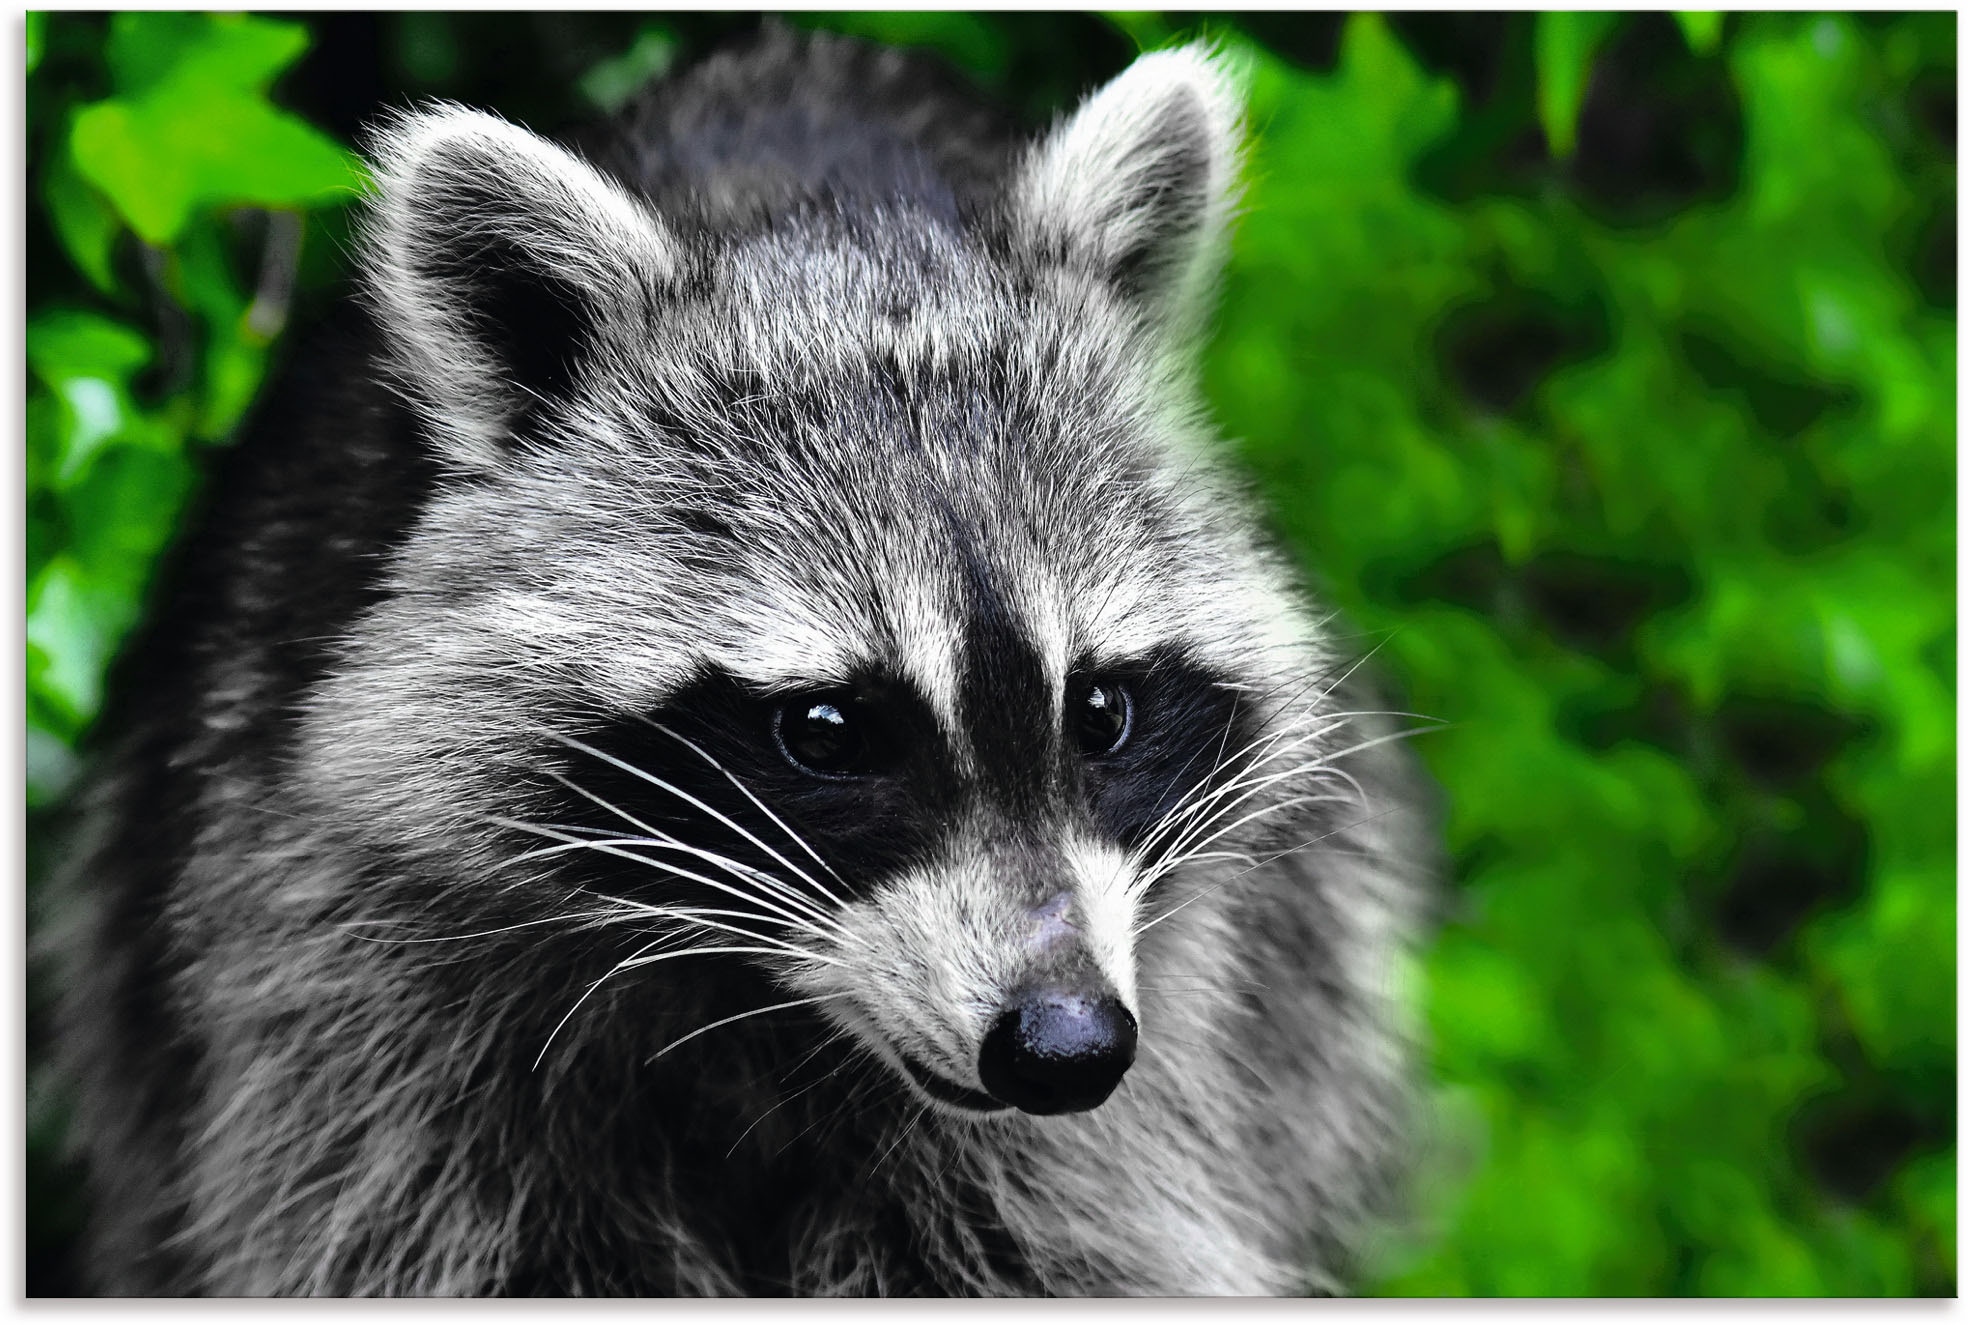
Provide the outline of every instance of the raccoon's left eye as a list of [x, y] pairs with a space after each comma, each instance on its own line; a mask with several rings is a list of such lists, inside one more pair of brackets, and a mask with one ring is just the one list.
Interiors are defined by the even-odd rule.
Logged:
[[1080, 688], [1076, 711], [1068, 715], [1081, 752], [1084, 756], [1095, 757], [1114, 753], [1127, 741], [1132, 725], [1132, 699], [1127, 689], [1116, 681], [1090, 681]]

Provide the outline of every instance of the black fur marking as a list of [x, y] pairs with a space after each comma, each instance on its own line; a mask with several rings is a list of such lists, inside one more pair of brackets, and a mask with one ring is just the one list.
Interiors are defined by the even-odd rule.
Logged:
[[434, 208], [422, 218], [428, 232], [421, 252], [425, 275], [438, 283], [461, 308], [481, 349], [492, 357], [501, 380], [484, 386], [507, 394], [507, 421], [516, 436], [529, 433], [542, 410], [569, 397], [600, 330], [600, 313], [591, 295], [542, 264], [541, 258], [513, 237], [485, 231], [483, 217], [511, 211], [515, 200], [489, 188], [480, 193], [467, 184], [450, 181], [441, 210]]
[[505, 242], [489, 242], [476, 256], [467, 296], [478, 332], [520, 394], [509, 417], [515, 434], [528, 433], [543, 405], [565, 401], [573, 391], [581, 361], [590, 350], [598, 332], [597, 314], [587, 296], [571, 283], [529, 262], [523, 250]]
[[[958, 794], [948, 750], [926, 701], [906, 684], [869, 675], [853, 685], [896, 757], [879, 775], [822, 778], [799, 770], [777, 748], [770, 722], [779, 697], [757, 694], [724, 672], [707, 671], [653, 715], [612, 718], [573, 735], [600, 755], [571, 748], [558, 752], [568, 785], [544, 778], [533, 814], [543, 823], [576, 826], [602, 836], [640, 837], [644, 832], [582, 792], [590, 793], [650, 827], [765, 872], [828, 906], [785, 862], [804, 871], [837, 894], [857, 893], [933, 857], [942, 826], [953, 821]], [[665, 903], [685, 897], [699, 905], [742, 906], [720, 890], [600, 851], [566, 852], [570, 870], [604, 891]], [[757, 890], [696, 856], [635, 845], [623, 850], [753, 892]], [[825, 862], [824, 868], [752, 802], [732, 777], [801, 836]], [[715, 816], [719, 813], [751, 834], [755, 841]]]
[[1052, 724], [1053, 703], [1041, 657], [1015, 619], [985, 554], [947, 505], [944, 512], [965, 578], [970, 614], [958, 691], [958, 712], [979, 765], [985, 791], [1014, 819], [1030, 817], [1059, 785], [1060, 739]]
[[[1130, 690], [1134, 710], [1128, 739], [1115, 753], [1082, 764], [1087, 800], [1096, 827], [1124, 847], [1134, 849], [1184, 796], [1206, 781], [1218, 782], [1245, 761], [1230, 758], [1259, 737], [1261, 729], [1254, 713], [1220, 677], [1179, 648], [1168, 647], [1135, 662], [1093, 667], [1089, 659], [1074, 671], [1076, 678], [1120, 681]], [[1164, 857], [1172, 843], [1163, 839], [1147, 856], [1151, 863]], [[1230, 767], [1218, 773], [1219, 762], [1228, 762]]]

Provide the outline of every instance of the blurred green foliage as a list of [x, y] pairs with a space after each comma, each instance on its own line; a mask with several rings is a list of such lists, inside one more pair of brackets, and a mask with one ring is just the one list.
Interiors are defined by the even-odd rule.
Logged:
[[[199, 448], [224, 440], [262, 382], [269, 345], [283, 324], [295, 271], [301, 210], [351, 197], [358, 182], [354, 160], [334, 141], [267, 100], [268, 83], [307, 49], [305, 26], [240, 14], [122, 13], [99, 34], [66, 15], [37, 15], [29, 50], [35, 78], [29, 107], [30, 185], [45, 224], [30, 265], [26, 473], [28, 510], [27, 607], [28, 794], [30, 806], [52, 802], [72, 772], [71, 747], [98, 710], [106, 666], [139, 612], [154, 562], [171, 535], [194, 482]], [[84, 298], [47, 298], [41, 265], [65, 258], [85, 281]]]
[[[1387, 1294], [1952, 1294], [1955, 1289], [1954, 15], [1223, 15], [1203, 26], [1250, 62], [1251, 182], [1206, 375], [1213, 401], [1293, 544], [1409, 706], [1452, 724], [1416, 745], [1445, 790], [1452, 869], [1441, 931], [1414, 974], [1434, 1085], [1411, 1222], [1378, 1241], [1370, 1287]], [[112, 659], [202, 470], [256, 391], [291, 306], [328, 296], [355, 165], [338, 141], [385, 98], [438, 94], [485, 102], [549, 131], [619, 104], [643, 81], [749, 23], [743, 16], [368, 15], [363, 24], [161, 13], [29, 16], [28, 783], [31, 857], [70, 783]], [[794, 19], [935, 50], [1034, 122], [1193, 22], [1161, 15], [859, 14]], [[56, 1167], [61, 1112], [35, 1075], [30, 1097], [30, 1289], [80, 1217], [71, 1175]], [[329, 133], [268, 94], [289, 69]]]

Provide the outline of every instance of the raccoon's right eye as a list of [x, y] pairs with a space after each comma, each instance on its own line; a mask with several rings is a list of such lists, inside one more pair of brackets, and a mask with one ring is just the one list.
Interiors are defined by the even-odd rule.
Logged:
[[783, 755], [800, 770], [825, 776], [846, 776], [873, 771], [878, 751], [867, 713], [852, 697], [840, 693], [802, 696], [780, 704], [774, 714], [774, 734]]

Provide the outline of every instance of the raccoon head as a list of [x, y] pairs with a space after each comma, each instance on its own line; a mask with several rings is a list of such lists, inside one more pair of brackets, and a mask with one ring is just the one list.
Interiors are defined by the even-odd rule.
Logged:
[[[539, 1003], [557, 1018], [597, 976], [626, 999], [678, 964], [749, 963], [807, 1005], [944, 1108], [1040, 1114], [1092, 1109], [1123, 1083], [1145, 1023], [1141, 972], [1195, 971], [1235, 894], [1225, 876], [1304, 834], [1306, 807], [1341, 798], [1326, 650], [1237, 493], [1212, 463], [1190, 362], [1234, 202], [1238, 101], [1220, 62], [1190, 48], [1145, 56], [1011, 164], [997, 206], [960, 224], [899, 197], [870, 208], [821, 199], [768, 225], [721, 230], [651, 206], [576, 157], [490, 116], [446, 106], [402, 118], [381, 137], [365, 274], [392, 372], [451, 471], [391, 564], [389, 593], [354, 629], [305, 718], [308, 792], [351, 844], [389, 859], [391, 877], [445, 880], [417, 896], [464, 928], [484, 914], [588, 926], [566, 969], [531, 964]], [[639, 1026], [675, 1038], [652, 991]], [[597, 956], [594, 925], [622, 938]], [[607, 1020], [591, 1008], [564, 1033]]]

